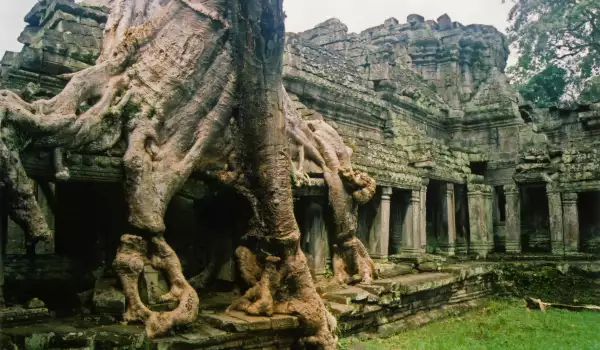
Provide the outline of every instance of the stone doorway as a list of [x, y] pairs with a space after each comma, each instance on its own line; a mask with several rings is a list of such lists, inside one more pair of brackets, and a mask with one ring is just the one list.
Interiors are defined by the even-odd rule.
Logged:
[[526, 185], [522, 186], [521, 197], [521, 230], [522, 246], [523, 252], [541, 252], [546, 253], [551, 251], [550, 220], [548, 198], [545, 183], [538, 185]]
[[587, 192], [579, 193], [578, 207], [581, 239], [581, 248], [583, 252], [598, 254], [600, 253], [600, 191], [595, 191], [591, 192]]

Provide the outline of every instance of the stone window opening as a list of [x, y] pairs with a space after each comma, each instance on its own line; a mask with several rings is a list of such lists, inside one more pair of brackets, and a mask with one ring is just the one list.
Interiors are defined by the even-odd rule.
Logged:
[[531, 106], [527, 106], [519, 109], [520, 115], [524, 122], [529, 123], [533, 122], [533, 120], [532, 116], [533, 110]]
[[373, 84], [375, 92], [376, 91], [378, 91], [381, 84], [381, 80], [373, 80]]
[[485, 176], [485, 173], [487, 169], [487, 162], [470, 162], [470, 166], [472, 174], [483, 176]]

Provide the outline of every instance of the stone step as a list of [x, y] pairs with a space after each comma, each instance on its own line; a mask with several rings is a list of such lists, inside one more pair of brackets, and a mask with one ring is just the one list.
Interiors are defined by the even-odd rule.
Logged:
[[410, 263], [376, 263], [376, 268], [381, 279], [390, 278], [403, 275], [412, 274], [416, 272], [414, 268], [414, 264]]
[[[379, 297], [375, 295], [364, 289], [357, 287], [349, 287], [343, 289], [327, 292], [322, 295], [323, 299], [345, 305], [349, 305], [354, 302], [359, 302], [376, 303], [379, 301]], [[379, 286], [375, 285], [373, 288], [377, 288]]]
[[375, 280], [371, 284], [383, 287], [386, 292], [398, 292], [402, 294], [408, 294], [420, 291], [441, 287], [441, 286], [453, 283], [457, 281], [457, 276], [449, 273], [422, 273], [420, 274], [414, 274], [401, 276], [385, 279]]
[[283, 315], [273, 315], [272, 317], [250, 316], [245, 313], [238, 311], [232, 311], [225, 313], [212, 314], [206, 313], [201, 313], [199, 316], [200, 321], [205, 322], [210, 325], [219, 329], [231, 332], [246, 332], [270, 330], [282, 330], [295, 328], [299, 326], [299, 322], [297, 318], [293, 316]]
[[334, 302], [326, 302], [326, 305], [329, 310], [336, 318], [345, 317], [349, 317], [359, 313], [359, 309], [358, 307], [354, 305], [350, 305], [342, 304]]
[[51, 318], [51, 315], [46, 307], [36, 308], [24, 308], [20, 306], [12, 307], [0, 310], [0, 330], [2, 330], [2, 327], [7, 327], [21, 325], [25, 325], [47, 320]]

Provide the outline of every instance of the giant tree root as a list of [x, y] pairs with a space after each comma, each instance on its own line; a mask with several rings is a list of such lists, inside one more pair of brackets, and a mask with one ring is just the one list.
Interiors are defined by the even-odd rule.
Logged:
[[317, 293], [304, 254], [299, 249], [283, 258], [268, 256], [261, 260], [249, 249], [242, 246], [236, 250], [239, 265], [243, 277], [250, 286], [246, 293], [232, 304], [228, 310], [239, 310], [255, 316], [270, 316], [274, 314], [297, 315], [306, 335], [298, 341], [301, 347], [314, 346], [320, 349], [336, 349], [337, 339], [336, 335], [337, 321], [325, 307], [323, 301]]
[[[9, 91], [0, 91], [0, 158], [3, 178], [11, 204], [11, 215], [35, 240], [50, 236], [19, 158], [19, 152], [28, 146], [97, 152], [107, 151], [120, 140], [127, 142], [127, 151], [123, 159], [130, 225], [156, 237], [149, 243], [136, 236], [124, 235], [114, 264], [128, 300], [127, 321], [145, 320], [150, 338], [164, 333], [173, 326], [193, 321], [198, 308], [198, 297], [183, 277], [179, 260], [161, 236], [165, 229], [163, 217], [169, 202], [193, 172], [210, 160], [210, 150], [228, 128], [233, 109], [240, 129], [240, 143], [247, 185], [241, 192], [248, 198], [255, 212], [255, 221], [249, 226], [279, 243], [277, 258], [252, 258], [260, 268], [253, 272], [247, 271], [250, 289], [238, 307], [252, 314], [267, 314], [279, 311], [298, 315], [307, 331], [306, 341], [327, 349], [336, 347], [331, 318], [315, 290], [304, 255], [298, 248], [299, 231], [294, 218], [285, 132], [298, 148], [299, 165], [293, 171], [304, 179], [304, 156], [323, 169], [334, 214], [336, 240], [345, 281], [369, 281], [375, 276], [365, 247], [355, 238], [357, 205], [371, 197], [374, 182], [351, 170], [351, 152], [332, 126], [321, 120], [303, 121], [298, 114], [288, 114], [289, 101], [281, 80], [285, 33], [282, 0], [114, 0], [112, 5], [101, 57], [96, 65], [74, 74], [63, 91], [51, 100], [28, 103]], [[140, 300], [137, 282], [146, 263], [166, 271], [172, 289], [164, 298], [180, 300], [177, 309], [164, 313], [152, 313]], [[59, 150], [55, 154], [57, 178], [69, 178]], [[92, 106], [83, 112], [81, 105]]]
[[583, 305], [579, 306], [562, 304], [554, 303], [547, 303], [535, 298], [528, 297], [525, 299], [526, 303], [526, 307], [531, 310], [540, 310], [544, 312], [549, 308], [562, 309], [572, 311], [591, 311], [600, 312], [600, 306], [590, 305]]
[[[199, 306], [199, 299], [197, 294], [184, 277], [179, 259], [175, 253], [162, 237], [153, 237], [151, 246], [152, 250], [149, 256], [148, 244], [140, 236], [122, 235], [121, 244], [113, 265], [120, 278], [127, 301], [127, 310], [123, 317], [126, 322], [145, 321], [147, 336], [153, 338], [165, 334], [175, 326], [191, 324], [197, 317]], [[165, 274], [170, 285], [170, 291], [161, 297], [161, 301], [178, 301], [179, 305], [174, 310], [166, 312], [153, 312], [146, 307], [141, 300], [138, 288], [138, 282], [145, 264], [151, 264], [154, 268], [162, 270]]]

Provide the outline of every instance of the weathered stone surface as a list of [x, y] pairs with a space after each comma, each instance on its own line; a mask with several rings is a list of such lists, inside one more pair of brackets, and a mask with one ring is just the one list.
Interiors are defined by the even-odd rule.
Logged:
[[40, 309], [45, 307], [45, 303], [41, 300], [37, 298], [34, 298], [27, 302], [27, 303], [25, 307], [27, 309]]
[[96, 313], [103, 313], [112, 314], [120, 316], [125, 312], [126, 303], [125, 296], [118, 286], [115, 278], [99, 278], [96, 282], [93, 295], [93, 308]]
[[35, 323], [49, 319], [51, 316], [48, 309], [44, 307], [40, 308], [23, 308], [18, 306], [14, 307], [0, 309], [0, 323], [2, 326], [7, 328], [13, 326], [17, 326]]
[[[389, 212], [398, 190], [411, 191], [412, 221], [404, 221], [398, 247], [402, 254], [389, 260], [412, 263], [395, 265], [382, 260], [378, 265], [381, 279], [366, 284], [326, 292], [323, 297], [332, 313], [342, 320], [340, 330], [351, 333], [374, 328], [387, 335], [438, 317], [424, 312], [449, 305], [467, 305], [490, 294], [495, 263], [449, 265], [446, 261], [430, 260], [423, 254], [427, 245], [428, 206], [437, 205], [440, 198], [428, 201], [427, 186], [431, 179], [442, 182], [446, 234], [442, 237], [446, 255], [454, 249], [477, 258], [488, 258], [494, 243], [494, 227], [505, 227], [505, 252], [515, 254], [522, 252], [521, 233], [525, 233], [531, 247], [551, 247], [556, 256], [516, 256], [525, 259], [588, 258], [574, 251], [600, 252], [600, 220], [584, 213], [587, 206], [597, 210], [599, 201], [588, 193], [600, 190], [600, 144], [597, 139], [600, 125], [600, 104], [537, 110], [528, 105], [510, 88], [504, 73], [508, 51], [506, 38], [493, 27], [478, 25], [463, 26], [445, 14], [434, 21], [415, 14], [402, 23], [394, 18], [358, 34], [348, 33], [348, 27], [335, 18], [302, 33], [287, 35], [284, 82], [296, 109], [304, 119], [326, 119], [340, 134], [351, 150], [356, 169], [369, 172], [383, 189], [379, 204], [383, 216], [375, 229], [363, 237], [379, 258], [385, 259], [389, 252], [386, 231], [391, 225]], [[0, 86], [17, 91], [26, 99], [50, 97], [62, 89], [67, 80], [59, 75], [80, 70], [93, 64], [100, 51], [108, 0], [95, 0], [86, 5], [67, 0], [39, 1], [25, 19], [29, 24], [18, 39], [25, 45], [21, 53], [6, 52], [0, 63]], [[290, 334], [299, 325], [298, 318], [286, 316], [252, 317], [239, 313], [211, 313], [205, 310], [198, 324], [160, 342], [160, 348], [202, 348], [218, 344], [224, 348], [288, 348], [297, 337]], [[14, 337], [42, 347], [56, 341], [78, 347], [140, 346], [146, 340], [137, 327], [76, 330], [73, 326], [24, 331]], [[27, 261], [24, 240], [9, 241], [11, 254], [6, 263], [7, 281], [67, 281], [75, 277], [73, 263], [57, 256], [39, 257], [33, 262]], [[122, 179], [122, 146], [105, 154], [66, 154], [73, 181], [121, 183]], [[521, 232], [521, 223], [532, 219], [521, 215], [522, 189], [526, 185], [549, 186], [542, 202], [550, 208], [542, 220], [548, 220], [549, 232]], [[323, 217], [305, 224], [314, 228], [305, 242], [315, 275], [327, 275], [329, 251], [322, 242], [328, 239]], [[115, 280], [98, 279], [93, 294], [94, 312], [121, 315], [126, 302]], [[156, 306], [159, 298], [168, 288], [158, 273], [147, 268], [140, 283], [146, 303]], [[47, 179], [54, 169], [50, 151], [37, 154], [24, 153], [23, 162], [30, 175]], [[0, 314], [0, 320], [31, 320], [47, 316], [47, 309], [8, 310]], [[298, 196], [327, 198], [323, 179], [314, 179], [313, 187], [296, 189]], [[190, 203], [206, 195], [206, 185], [193, 181], [182, 193]], [[579, 271], [598, 282], [596, 265], [557, 268], [563, 277]], [[503, 186], [506, 201], [504, 222], [493, 216], [501, 202], [492, 200], [493, 190]], [[231, 259], [219, 273], [219, 279], [235, 282]], [[311, 176], [322, 177], [321, 170], [307, 159], [306, 170]], [[53, 254], [53, 248], [38, 246], [36, 252], [41, 249]], [[364, 219], [358, 227], [371, 228]]]

